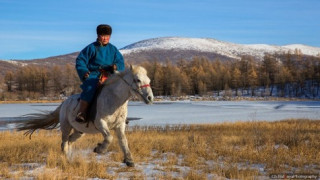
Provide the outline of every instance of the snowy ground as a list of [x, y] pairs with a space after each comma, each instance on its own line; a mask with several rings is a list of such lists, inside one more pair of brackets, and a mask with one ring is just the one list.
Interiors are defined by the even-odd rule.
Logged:
[[[147, 180], [154, 180], [158, 176], [171, 177], [177, 179], [183, 179], [183, 177], [187, 175], [191, 168], [182, 164], [182, 155], [178, 156], [179, 160], [178, 165], [171, 167], [174, 170], [170, 171], [167, 170], [168, 166], [164, 165], [169, 161], [168, 157], [177, 155], [173, 153], [165, 153], [159, 158], [154, 159], [150, 159], [148, 162], [136, 163], [133, 172], [129, 171], [125, 171], [121, 172], [121, 168], [122, 170], [128, 167], [123, 163], [113, 161], [109, 156], [114, 152], [109, 152], [105, 155], [97, 155], [98, 162], [101, 161], [108, 162], [109, 166], [107, 169], [108, 175], [115, 176], [117, 180], [122, 180], [133, 179], [130, 177], [134, 176], [135, 172], [141, 172], [146, 179]], [[16, 170], [9, 172], [12, 174], [17, 174], [23, 171], [25, 175], [19, 179], [28, 179], [33, 180], [32, 176], [36, 176], [46, 171], [50, 171], [57, 174], [62, 173], [56, 168], [50, 168], [46, 167], [45, 163], [24, 163], [15, 165], [14, 166], [15, 169], [24, 169], [22, 170]], [[77, 155], [83, 157], [88, 157], [91, 151], [87, 150], [80, 150], [69, 157], [70, 160], [77, 157]], [[207, 175], [207, 179], [211, 180], [216, 179], [228, 179], [209, 172]], [[211, 161], [206, 161], [207, 165], [212, 166], [223, 166], [223, 163], [218, 163]], [[256, 169], [263, 174], [263, 168], [259, 167], [262, 165], [251, 166], [252, 169]], [[267, 176], [260, 176], [260, 180], [267, 179]], [[76, 176], [72, 178], [79, 179], [84, 179], [81, 177]], [[87, 178], [94, 180], [100, 180], [100, 178]]]
[[[142, 118], [141, 120], [131, 121], [130, 126], [139, 125], [137, 126], [146, 125], [150, 126], [155, 125], [170, 125], [193, 124], [202, 124], [228, 122], [243, 121], [262, 121], [260, 120], [272, 121], [295, 118], [320, 119], [320, 101], [163, 101], [161, 102], [156, 102], [152, 105], [146, 105], [141, 102], [130, 102], [128, 109], [128, 116], [133, 117]], [[14, 128], [14, 125], [10, 123], [18, 120], [23, 120], [22, 116], [29, 113], [33, 113], [45, 110], [52, 111], [60, 104], [55, 103], [43, 104], [38, 104], [0, 104], [0, 130], [10, 129]]]

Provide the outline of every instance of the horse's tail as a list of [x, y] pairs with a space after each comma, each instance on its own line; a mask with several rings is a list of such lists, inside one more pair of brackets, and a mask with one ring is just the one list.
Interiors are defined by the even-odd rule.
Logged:
[[49, 112], [45, 111], [41, 113], [38, 113], [28, 114], [24, 116], [28, 119], [27, 120], [23, 122], [18, 124], [18, 126], [17, 130], [19, 131], [28, 130], [24, 133], [27, 137], [28, 134], [31, 140], [31, 138], [32, 134], [38, 129], [40, 129], [51, 130], [59, 127], [59, 114], [62, 104], [54, 110], [55, 111]]

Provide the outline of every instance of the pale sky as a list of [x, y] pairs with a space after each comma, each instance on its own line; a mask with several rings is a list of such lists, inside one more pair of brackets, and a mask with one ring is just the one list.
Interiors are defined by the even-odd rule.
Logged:
[[320, 0], [314, 0], [194, 0], [120, 0], [114, 1], [106, 0], [0, 0], [0, 59], [29, 59], [42, 58], [66, 54], [82, 50], [87, 45], [96, 39], [95, 29], [98, 24], [110, 24], [113, 28], [113, 33], [110, 42], [120, 49], [130, 44], [150, 38], [179, 36], [177, 37], [209, 38], [241, 44], [269, 44], [276, 45], [299, 44], [320, 47]]

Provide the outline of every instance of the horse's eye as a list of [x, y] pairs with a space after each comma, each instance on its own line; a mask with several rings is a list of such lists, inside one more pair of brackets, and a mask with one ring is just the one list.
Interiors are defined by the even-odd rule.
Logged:
[[142, 81], [139, 79], [134, 80], [138, 83], [140, 83]]

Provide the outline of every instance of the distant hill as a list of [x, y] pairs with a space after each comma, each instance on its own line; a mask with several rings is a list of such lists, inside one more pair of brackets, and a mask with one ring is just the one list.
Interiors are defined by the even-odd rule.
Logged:
[[6, 72], [10, 70], [13, 71], [20, 67], [19, 65], [15, 63], [15, 60], [13, 64], [12, 62], [14, 61], [4, 61], [0, 60], [0, 77], [4, 75], [5, 75]]
[[295, 44], [283, 46], [279, 46], [263, 44], [254, 44], [248, 45], [238, 44], [227, 42], [206, 38], [192, 38], [170, 37], [166, 37], [164, 38], [157, 38], [144, 40], [127, 46], [121, 49], [122, 54], [130, 60], [134, 60], [133, 58], [137, 58], [135, 60], [148, 58], [149, 59], [156, 58], [160, 60], [168, 58], [172, 59], [174, 61], [181, 58], [186, 59], [191, 59], [195, 56], [203, 56], [207, 57], [211, 59], [219, 58], [223, 60], [228, 59], [239, 59], [245, 55], [249, 55], [253, 57], [258, 60], [262, 60], [265, 53], [273, 54], [276, 53], [282, 53], [290, 51], [290, 52], [294, 53], [295, 50], [300, 50], [302, 54], [306, 55], [315, 56], [320, 56], [320, 47], [313, 47], [299, 44]]
[[[270, 54], [287, 52], [289, 51], [293, 53], [296, 50], [300, 50], [304, 55], [319, 56], [320, 54], [320, 47], [313, 47], [299, 44], [295, 44], [283, 46], [279, 46], [263, 44], [256, 44], [246, 45], [227, 42], [206, 38], [193, 38], [171, 37], [164, 37], [162, 38], [157, 38], [149, 39], [137, 42], [120, 49], [121, 53], [123, 54], [126, 61], [127, 62], [132, 64], [147, 60], [155, 60], [163, 62], [168, 59], [174, 62], [181, 59], [191, 60], [194, 56], [205, 57], [212, 60], [218, 58], [222, 60], [240, 59], [243, 55], [249, 55], [253, 57], [257, 60], [262, 60], [265, 53], [270, 53]], [[43, 66], [64, 65], [68, 63], [74, 65], [76, 57], [78, 56], [79, 52], [76, 52], [68, 54], [40, 59], [28, 60], [20, 60], [0, 61], [0, 74], [4, 75], [7, 70], [14, 70], [24, 65], [33, 64]]]
[[72, 53], [64, 55], [50, 57], [42, 59], [27, 60], [21, 61], [20, 62], [28, 64], [42, 65], [49, 66], [49, 65], [51, 66], [53, 62], [56, 65], [65, 65], [67, 63], [72, 63], [74, 64], [77, 57], [79, 53], [80, 52], [75, 52], [73, 53]]
[[70, 64], [74, 65], [75, 64], [75, 60], [79, 53], [80, 52], [73, 52], [75, 53], [65, 54], [67, 55], [54, 56], [46, 58], [41, 59], [27, 60], [0, 60], [0, 75], [4, 75], [7, 71], [15, 71], [17, 68], [28, 65], [36, 65], [48, 67], [46, 66], [52, 66], [56, 65], [63, 66], [69, 63]]

